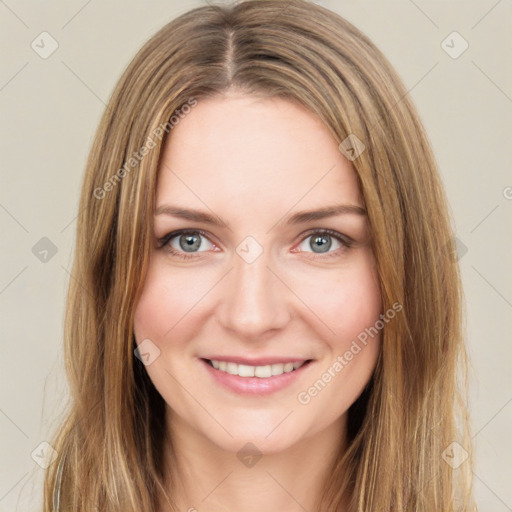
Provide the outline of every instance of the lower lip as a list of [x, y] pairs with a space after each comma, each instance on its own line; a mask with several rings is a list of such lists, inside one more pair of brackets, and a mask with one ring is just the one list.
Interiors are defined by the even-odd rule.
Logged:
[[266, 378], [252, 377], [241, 377], [237, 375], [232, 375], [223, 371], [217, 370], [206, 361], [202, 359], [200, 361], [215, 381], [219, 384], [233, 392], [238, 394], [266, 396], [279, 391], [290, 385], [298, 379], [309, 366], [311, 361], [304, 364], [299, 368], [293, 371], [279, 375]]

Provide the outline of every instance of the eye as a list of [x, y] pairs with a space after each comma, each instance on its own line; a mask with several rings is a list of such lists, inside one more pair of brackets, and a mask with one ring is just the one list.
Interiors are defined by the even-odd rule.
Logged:
[[[158, 240], [159, 243], [159, 247], [163, 247], [174, 256], [175, 256], [185, 259], [193, 258], [194, 254], [210, 250], [215, 246], [211, 243], [203, 232], [199, 230], [181, 230], [170, 233]], [[206, 245], [202, 240], [206, 240]]]
[[[200, 230], [187, 229], [172, 232], [158, 240], [159, 247], [164, 249], [172, 255], [185, 260], [197, 257], [197, 253], [206, 252], [213, 249], [218, 250], [205, 233]], [[339, 256], [341, 252], [348, 250], [353, 243], [352, 239], [335, 231], [327, 229], [317, 229], [306, 233], [307, 237], [303, 238], [298, 250], [295, 249], [291, 252], [312, 252], [315, 257], [324, 257]], [[205, 240], [206, 244], [202, 241]]]
[[[316, 255], [321, 256], [325, 254], [327, 257], [339, 255], [340, 250], [344, 251], [351, 247], [354, 241], [342, 234], [324, 228], [323, 230], [315, 230], [309, 233], [309, 235], [305, 237], [299, 246], [299, 252], [310, 252], [309, 249]], [[332, 252], [331, 249], [335, 249]]]

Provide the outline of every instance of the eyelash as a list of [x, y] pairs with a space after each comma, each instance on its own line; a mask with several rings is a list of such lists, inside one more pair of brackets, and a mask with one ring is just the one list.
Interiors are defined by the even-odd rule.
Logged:
[[[208, 235], [203, 231], [199, 229], [183, 229], [168, 233], [168, 234], [158, 240], [158, 248], [164, 248], [173, 256], [175, 256], [183, 260], [188, 260], [197, 258], [197, 253], [192, 253], [188, 254], [176, 250], [168, 244], [172, 239], [180, 235], [187, 234], [199, 234], [208, 239], [209, 239]], [[317, 253], [311, 253], [316, 255], [313, 259], [321, 259], [338, 256], [340, 251], [344, 252], [350, 248], [354, 241], [348, 237], [329, 229], [317, 229], [306, 232], [300, 243], [312, 236], [317, 235], [317, 236], [328, 235], [338, 241], [343, 247], [332, 252], [327, 253], [323, 256]], [[306, 251], [298, 251], [302, 253]]]

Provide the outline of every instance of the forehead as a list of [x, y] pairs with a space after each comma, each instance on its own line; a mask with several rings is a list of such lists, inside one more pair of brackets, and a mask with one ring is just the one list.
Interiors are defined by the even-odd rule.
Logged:
[[338, 145], [327, 128], [318, 117], [301, 106], [280, 98], [260, 98], [252, 96], [233, 95], [202, 100], [174, 127], [166, 141], [160, 164], [156, 204], [178, 201], [189, 206], [225, 210], [227, 206], [251, 211], [255, 216], [265, 211], [289, 210], [295, 204], [301, 209], [336, 203], [362, 204], [356, 174], [351, 164], [338, 149]]

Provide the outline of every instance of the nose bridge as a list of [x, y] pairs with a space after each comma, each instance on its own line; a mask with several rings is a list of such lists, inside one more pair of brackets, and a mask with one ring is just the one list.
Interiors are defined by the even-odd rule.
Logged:
[[287, 323], [289, 316], [285, 287], [268, 267], [272, 267], [269, 254], [265, 249], [261, 252], [249, 242], [249, 244], [240, 244], [233, 258], [234, 268], [225, 284], [220, 320], [225, 327], [237, 332], [239, 336], [254, 337], [262, 334], [266, 331], [279, 328]]

